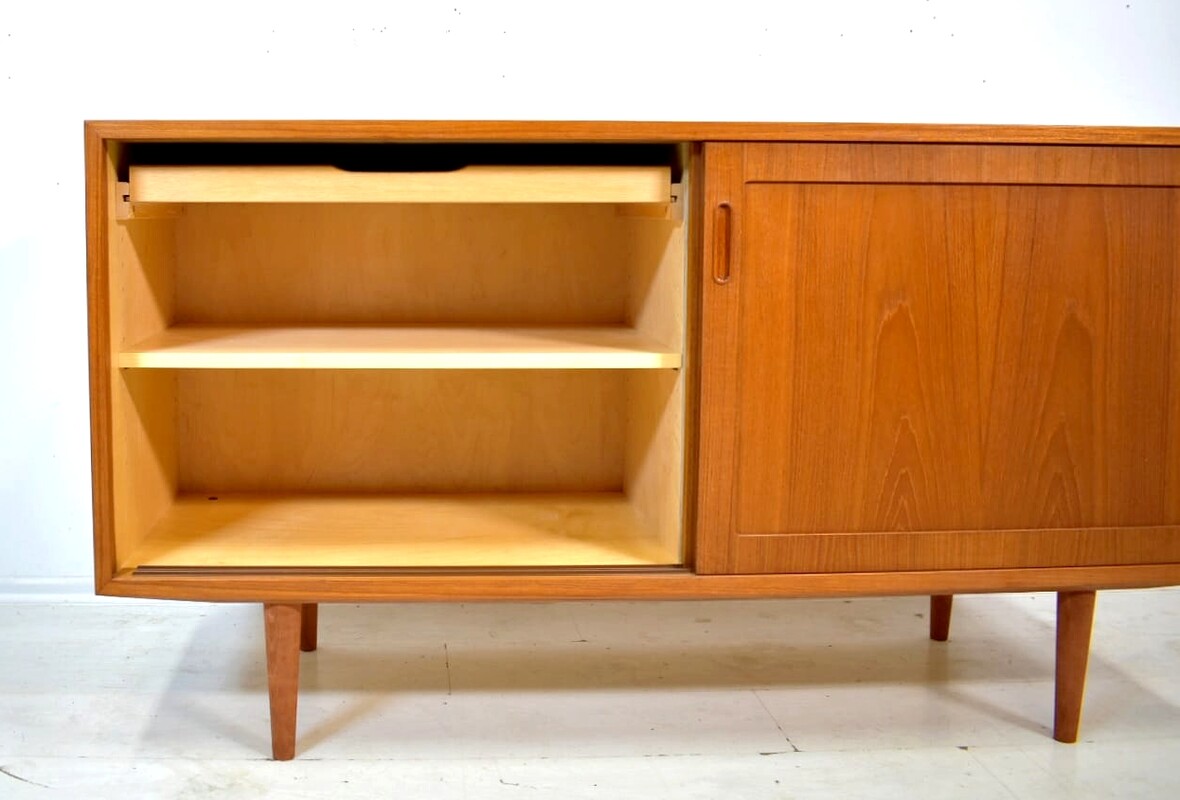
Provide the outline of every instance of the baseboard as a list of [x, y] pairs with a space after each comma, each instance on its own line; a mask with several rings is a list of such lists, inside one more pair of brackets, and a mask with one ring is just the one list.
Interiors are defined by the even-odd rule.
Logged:
[[107, 602], [112, 599], [95, 596], [93, 578], [89, 576], [63, 577], [25, 577], [0, 577], [0, 603], [35, 602]]

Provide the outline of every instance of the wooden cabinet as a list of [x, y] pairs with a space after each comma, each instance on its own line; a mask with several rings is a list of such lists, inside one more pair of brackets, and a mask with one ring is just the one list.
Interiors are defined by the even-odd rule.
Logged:
[[293, 756], [299, 649], [315, 649], [317, 602], [930, 594], [932, 637], [945, 640], [954, 592], [1059, 591], [1057, 738], [1076, 739], [1095, 589], [1180, 584], [1180, 130], [642, 123], [103, 123], [87, 124], [87, 203], [96, 586], [100, 594], [264, 603], [275, 757]]
[[1126, 565], [1180, 561], [1180, 249], [1180, 152], [1172, 150], [999, 145], [845, 144], [708, 144], [709, 270], [704, 280], [701, 513], [698, 570], [714, 572], [848, 572]]

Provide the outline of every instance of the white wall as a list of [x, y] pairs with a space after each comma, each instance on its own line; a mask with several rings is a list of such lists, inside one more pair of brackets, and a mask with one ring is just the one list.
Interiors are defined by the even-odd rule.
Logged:
[[85, 587], [91, 573], [84, 273], [82, 120], [125, 118], [414, 118], [864, 121], [1154, 125], [1180, 126], [1180, 0], [826, 0], [699, 3], [596, 0], [575, 5], [514, 0], [388, 3], [336, 0], [316, 4], [231, 2], [4, 2], [0, 17], [0, 549], [0, 592], [48, 586]]

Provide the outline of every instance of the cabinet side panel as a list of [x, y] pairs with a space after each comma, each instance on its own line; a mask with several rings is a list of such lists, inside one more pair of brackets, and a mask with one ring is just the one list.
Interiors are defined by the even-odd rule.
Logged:
[[685, 240], [686, 226], [682, 223], [660, 219], [626, 218], [624, 259], [628, 288], [626, 317], [629, 324], [650, 339], [683, 351], [685, 338], [685, 289], [686, 259]]
[[[686, 226], [683, 221], [636, 217], [627, 219], [628, 321], [641, 333], [684, 354], [681, 370], [640, 371], [627, 376], [627, 395], [625, 413], [627, 421], [624, 468], [626, 493], [637, 513], [671, 563], [683, 560], [683, 508], [685, 375], [691, 368], [685, 353], [685, 326]], [[682, 185], [687, 188], [689, 175], [685, 174]]]
[[[1172, 274], [1171, 282], [1169, 379], [1167, 397], [1168, 420], [1166, 438], [1168, 444], [1167, 465], [1165, 483], [1168, 488], [1166, 501], [1168, 518], [1180, 519], [1180, 263]], [[1180, 236], [1180, 194], [1172, 194], [1170, 227], [1174, 237]], [[1173, 258], [1180, 261], [1180, 242], [1174, 242]]]
[[[108, 220], [110, 252], [110, 379], [112, 410], [113, 484], [116, 558], [122, 565], [171, 504], [177, 487], [176, 464], [175, 375], [170, 372], [150, 373], [117, 369], [118, 355], [124, 347], [165, 329], [173, 317], [175, 246], [173, 220], [159, 219], [117, 221], [112, 217]], [[115, 183], [112, 171], [108, 209], [115, 209]]]
[[114, 505], [112, 475], [112, 451], [113, 445], [111, 395], [110, 290], [109, 212], [112, 192], [110, 182], [114, 177], [114, 145], [105, 141], [92, 124], [85, 127], [88, 329], [89, 349], [90, 414], [95, 585], [99, 592], [114, 575], [117, 567], [114, 539]]
[[119, 371], [113, 377], [114, 478], [116, 553], [120, 567], [132, 566], [130, 560], [152, 528], [172, 505], [177, 489], [176, 376], [169, 371]]
[[192, 370], [179, 373], [180, 484], [185, 491], [403, 491], [426, 492], [499, 491], [619, 491], [623, 485], [624, 377], [621, 371], [373, 370]]
[[651, 530], [661, 550], [668, 555], [668, 564], [682, 561], [684, 446], [684, 389], [683, 370], [640, 371], [628, 375], [626, 409], [627, 422], [624, 471], [626, 493], [646, 529]]

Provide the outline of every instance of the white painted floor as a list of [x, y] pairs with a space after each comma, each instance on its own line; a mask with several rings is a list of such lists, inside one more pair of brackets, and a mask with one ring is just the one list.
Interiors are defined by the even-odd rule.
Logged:
[[523, 797], [698, 798], [1180, 798], [1180, 589], [1100, 593], [1081, 743], [1065, 746], [1051, 741], [1054, 601], [1052, 594], [958, 597], [949, 644], [927, 641], [924, 598], [711, 602], [322, 606], [319, 652], [303, 656], [297, 761], [270, 762], [261, 615], [259, 606], [112, 602], [0, 602], [0, 798], [280, 798], [429, 797], [434, 799]]

